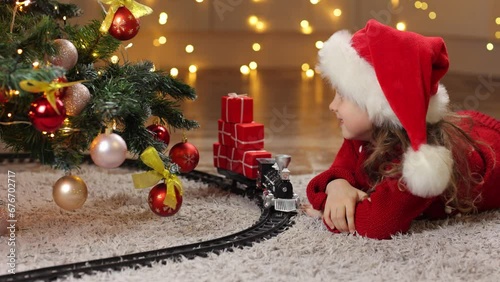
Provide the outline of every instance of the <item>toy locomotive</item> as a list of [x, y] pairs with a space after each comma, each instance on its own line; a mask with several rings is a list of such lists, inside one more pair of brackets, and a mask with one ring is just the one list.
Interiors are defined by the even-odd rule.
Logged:
[[257, 187], [263, 190], [264, 207], [267, 208], [273, 206], [275, 210], [279, 211], [288, 212], [295, 211], [299, 208], [300, 202], [298, 195], [293, 192], [293, 187], [290, 181], [290, 171], [288, 170], [288, 166], [291, 160], [291, 156], [281, 154], [274, 157], [276, 158], [263, 158], [257, 159], [259, 164], [257, 182]]
[[257, 158], [258, 167], [256, 180], [250, 179], [234, 172], [218, 168], [218, 172], [226, 176], [226, 178], [246, 184], [248, 186], [254, 186], [257, 190], [262, 192], [264, 208], [269, 208], [274, 207], [275, 210], [285, 212], [291, 212], [295, 211], [299, 208], [300, 202], [299, 196], [293, 192], [293, 186], [290, 181], [290, 172], [288, 168], [291, 158], [289, 155], [280, 154], [275, 156], [275, 158]]

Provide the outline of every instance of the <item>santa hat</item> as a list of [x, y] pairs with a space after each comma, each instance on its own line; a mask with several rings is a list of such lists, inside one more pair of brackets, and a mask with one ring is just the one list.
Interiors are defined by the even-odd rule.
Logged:
[[449, 185], [453, 163], [451, 152], [446, 147], [427, 144], [427, 136], [426, 123], [437, 123], [447, 111], [449, 99], [446, 89], [438, 82], [448, 70], [449, 62], [445, 44], [442, 38], [434, 37], [427, 37], [411, 32], [400, 31], [373, 20], [369, 20], [365, 27], [352, 35], [345, 30], [334, 33], [319, 52], [319, 68], [321, 72], [343, 96], [350, 99], [366, 110], [371, 121], [377, 126], [393, 126], [405, 129], [412, 145], [404, 154], [402, 162], [402, 175], [407, 187], [412, 194], [423, 197], [429, 197], [441, 194]]

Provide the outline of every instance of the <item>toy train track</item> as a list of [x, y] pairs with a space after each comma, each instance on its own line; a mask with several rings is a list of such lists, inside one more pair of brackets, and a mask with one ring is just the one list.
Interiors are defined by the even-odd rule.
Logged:
[[[51, 281], [71, 275], [78, 278], [84, 275], [89, 275], [101, 271], [118, 271], [124, 268], [133, 268], [139, 266], [150, 266], [154, 263], [164, 263], [169, 260], [177, 261], [183, 258], [192, 259], [196, 257], [207, 257], [210, 252], [218, 254], [223, 251], [231, 251], [235, 248], [240, 248], [250, 246], [265, 239], [271, 238], [284, 231], [293, 224], [292, 219], [296, 213], [289, 213], [279, 212], [272, 209], [263, 209], [262, 198], [258, 196], [253, 187], [247, 183], [241, 185], [234, 180], [230, 181], [222, 177], [198, 171], [194, 171], [182, 176], [188, 179], [216, 185], [237, 194], [255, 199], [256, 204], [261, 208], [262, 212], [258, 221], [251, 227], [233, 234], [208, 241], [185, 245], [113, 257], [43, 268], [0, 276], [0, 281]], [[10, 162], [15, 163], [25, 163], [36, 162], [27, 154], [0, 154], [0, 163]], [[134, 160], [127, 160], [123, 165], [127, 167], [138, 167], [138, 162]]]

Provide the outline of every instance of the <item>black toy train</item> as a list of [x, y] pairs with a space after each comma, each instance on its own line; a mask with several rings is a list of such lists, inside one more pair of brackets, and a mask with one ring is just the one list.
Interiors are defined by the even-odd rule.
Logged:
[[249, 186], [254, 186], [258, 191], [262, 191], [264, 208], [269, 208], [274, 207], [275, 210], [285, 212], [294, 212], [299, 208], [300, 202], [299, 196], [293, 192], [293, 187], [290, 181], [290, 172], [287, 168], [292, 158], [288, 155], [280, 154], [275, 156], [275, 158], [257, 158], [258, 165], [257, 178], [256, 180], [249, 179], [240, 174], [218, 168], [218, 172], [226, 176], [226, 178], [247, 184]]

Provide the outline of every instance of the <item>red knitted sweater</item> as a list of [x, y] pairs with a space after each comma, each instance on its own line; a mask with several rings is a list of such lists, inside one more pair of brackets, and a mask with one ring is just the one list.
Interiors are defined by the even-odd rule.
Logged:
[[[416, 196], [407, 191], [400, 190], [397, 184], [398, 180], [393, 178], [386, 178], [376, 186], [370, 195], [371, 201], [365, 200], [357, 204], [355, 212], [355, 221], [356, 231], [362, 236], [380, 239], [389, 239], [394, 234], [407, 232], [413, 219], [421, 215], [427, 218], [436, 219], [446, 217], [445, 206], [441, 196], [426, 198]], [[480, 196], [476, 206], [479, 212], [500, 207], [500, 121], [478, 112], [468, 111], [460, 113], [471, 116], [473, 123], [473, 128], [463, 128], [477, 140], [481, 140], [492, 147], [481, 145], [479, 151], [471, 150], [468, 154], [469, 165], [473, 172], [481, 174], [484, 181], [473, 189], [474, 196]], [[323, 210], [327, 196], [325, 190], [328, 183], [333, 180], [339, 178], [345, 179], [353, 186], [366, 192], [369, 188], [367, 175], [363, 169], [363, 164], [368, 156], [363, 147], [366, 143], [361, 141], [345, 140], [330, 168], [313, 178], [307, 186], [307, 197], [314, 209]], [[332, 230], [326, 226], [330, 231], [338, 233], [338, 230]]]

